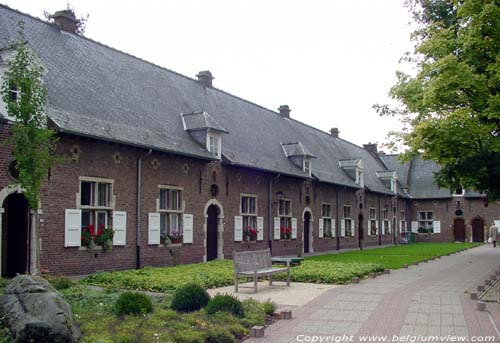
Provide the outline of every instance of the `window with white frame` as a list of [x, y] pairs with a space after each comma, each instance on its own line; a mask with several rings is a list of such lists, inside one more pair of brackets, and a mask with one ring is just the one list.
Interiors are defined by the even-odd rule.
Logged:
[[221, 139], [220, 135], [212, 132], [209, 132], [207, 136], [207, 148], [209, 152], [210, 152], [217, 157], [221, 158]]
[[383, 213], [383, 234], [386, 235], [390, 235], [391, 233], [390, 222], [388, 216], [388, 209], [384, 209], [382, 213]]
[[311, 174], [311, 160], [308, 158], [304, 158], [303, 161], [303, 170], [306, 174], [310, 176]]
[[397, 184], [396, 179], [392, 178], [391, 179], [390, 181], [391, 191], [396, 192], [397, 190]]
[[361, 186], [363, 187], [364, 185], [364, 178], [363, 171], [364, 170], [356, 168], [356, 178], [355, 182]]
[[351, 206], [345, 204], [343, 212], [343, 217], [345, 228], [345, 235], [348, 236], [354, 236], [352, 221], [351, 214]]
[[287, 199], [280, 199], [278, 206], [278, 215], [280, 219], [280, 235], [281, 239], [290, 239], [292, 234], [291, 219], [292, 219], [291, 204], [291, 200]]
[[160, 223], [160, 235], [161, 243], [181, 243], [183, 234], [182, 229], [182, 217], [183, 211], [182, 188], [167, 186], [159, 186], [159, 203]]
[[323, 231], [323, 237], [334, 237], [334, 233], [332, 229], [332, 208], [331, 204], [326, 203], [322, 203], [322, 211]]
[[434, 226], [433, 213], [432, 211], [419, 211], [418, 214], [418, 232], [423, 233], [433, 233]]
[[456, 189], [455, 189], [452, 195], [452, 196], [457, 197], [464, 196], [465, 192], [465, 189], [461, 187], [460, 187]]
[[243, 233], [243, 237], [251, 241], [257, 241], [257, 197], [254, 195], [245, 195], [241, 195], [240, 202], [241, 204], [240, 209], [240, 213], [242, 217]]
[[112, 207], [112, 180], [93, 180], [89, 178], [80, 178], [80, 198], [81, 220], [82, 230], [87, 230], [92, 233], [96, 230], [102, 230], [110, 227]]
[[370, 234], [373, 235], [378, 235], [378, 229], [376, 213], [376, 208], [370, 208], [369, 211], [369, 216]]
[[401, 230], [402, 232], [406, 232], [407, 230], [406, 213], [406, 211], [400, 211], [400, 224]]
[[20, 100], [20, 93], [17, 84], [15, 83], [11, 80], [9, 80], [9, 100], [12, 102], [16, 102]]

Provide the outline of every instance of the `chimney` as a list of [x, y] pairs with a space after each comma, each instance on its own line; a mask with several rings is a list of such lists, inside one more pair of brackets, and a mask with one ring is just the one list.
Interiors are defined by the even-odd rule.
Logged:
[[374, 143], [363, 144], [363, 148], [370, 153], [375, 156], [377, 156], [378, 151], [377, 150], [377, 145], [378, 144]]
[[278, 108], [279, 114], [279, 115], [285, 118], [289, 118], [290, 117], [290, 113], [291, 111], [288, 105], [282, 105]]
[[337, 128], [331, 128], [330, 131], [331, 136], [336, 137], [334, 138], [339, 138], [339, 129]]
[[206, 87], [212, 88], [212, 81], [214, 78], [211, 73], [211, 72], [207, 70], [205, 71], [201, 71], [196, 75], [199, 83]]
[[74, 12], [68, 9], [64, 10], [58, 11], [51, 15], [50, 17], [59, 28], [64, 31], [71, 33], [77, 33], [79, 21], [75, 16]]

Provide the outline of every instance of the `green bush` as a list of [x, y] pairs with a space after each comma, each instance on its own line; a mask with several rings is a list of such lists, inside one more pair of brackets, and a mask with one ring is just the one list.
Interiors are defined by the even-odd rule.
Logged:
[[117, 300], [115, 304], [115, 310], [117, 315], [132, 314], [140, 314], [151, 313], [153, 310], [153, 305], [151, 299], [146, 295], [141, 293], [125, 292], [120, 295]]
[[214, 328], [209, 331], [208, 331], [205, 343], [235, 343], [236, 341], [233, 335], [223, 329], [219, 328]]
[[44, 275], [44, 277], [55, 289], [60, 290], [67, 289], [73, 286], [75, 283], [74, 281], [70, 279], [65, 277], [61, 277], [46, 275]]
[[268, 301], [264, 303], [263, 302], [262, 306], [266, 314], [266, 315], [270, 316], [274, 314], [276, 310], [276, 304], [272, 302]]
[[210, 299], [210, 297], [206, 291], [200, 286], [196, 284], [191, 283], [183, 286], [175, 291], [171, 300], [171, 308], [177, 311], [184, 312], [189, 312], [196, 311], [206, 306]]
[[231, 313], [237, 317], [244, 317], [244, 309], [242, 303], [236, 298], [230, 295], [222, 295], [218, 294], [209, 301], [206, 307], [206, 312], [209, 314], [214, 314], [218, 312], [226, 312]]
[[174, 341], [177, 343], [205, 343], [205, 334], [199, 331], [191, 330], [186, 330], [182, 331], [178, 331], [174, 333], [173, 334]]

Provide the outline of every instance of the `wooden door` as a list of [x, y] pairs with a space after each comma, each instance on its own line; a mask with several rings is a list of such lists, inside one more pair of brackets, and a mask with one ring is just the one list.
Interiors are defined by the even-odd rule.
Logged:
[[6, 198], [4, 203], [5, 211], [3, 235], [2, 254], [2, 262], [3, 266], [2, 271], [3, 276], [14, 277], [17, 273], [22, 274], [29, 272], [29, 250], [30, 246], [29, 229], [29, 210], [28, 203], [23, 194], [15, 193]]
[[310, 237], [310, 226], [311, 216], [309, 212], [306, 212], [304, 215], [304, 230], [303, 234], [304, 244], [304, 253], [309, 253]]
[[217, 244], [218, 236], [218, 209], [216, 205], [211, 205], [207, 210], [207, 245], [206, 243], [207, 251], [207, 261], [215, 260], [218, 256], [218, 248]]
[[473, 242], [484, 242], [484, 222], [481, 218], [477, 218], [472, 221], [472, 224]]
[[465, 242], [465, 224], [464, 219], [458, 218], [454, 220], [453, 228], [454, 226], [454, 240], [457, 241], [461, 242]]

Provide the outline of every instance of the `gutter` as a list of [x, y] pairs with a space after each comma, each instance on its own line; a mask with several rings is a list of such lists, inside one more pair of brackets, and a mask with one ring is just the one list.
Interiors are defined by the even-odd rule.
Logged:
[[137, 181], [136, 204], [136, 261], [136, 269], [141, 269], [141, 259], [140, 255], [141, 251], [141, 235], [140, 237], [141, 229], [141, 179], [142, 159], [147, 157], [152, 154], [152, 149], [149, 149], [147, 153], [139, 157], [137, 161]]

